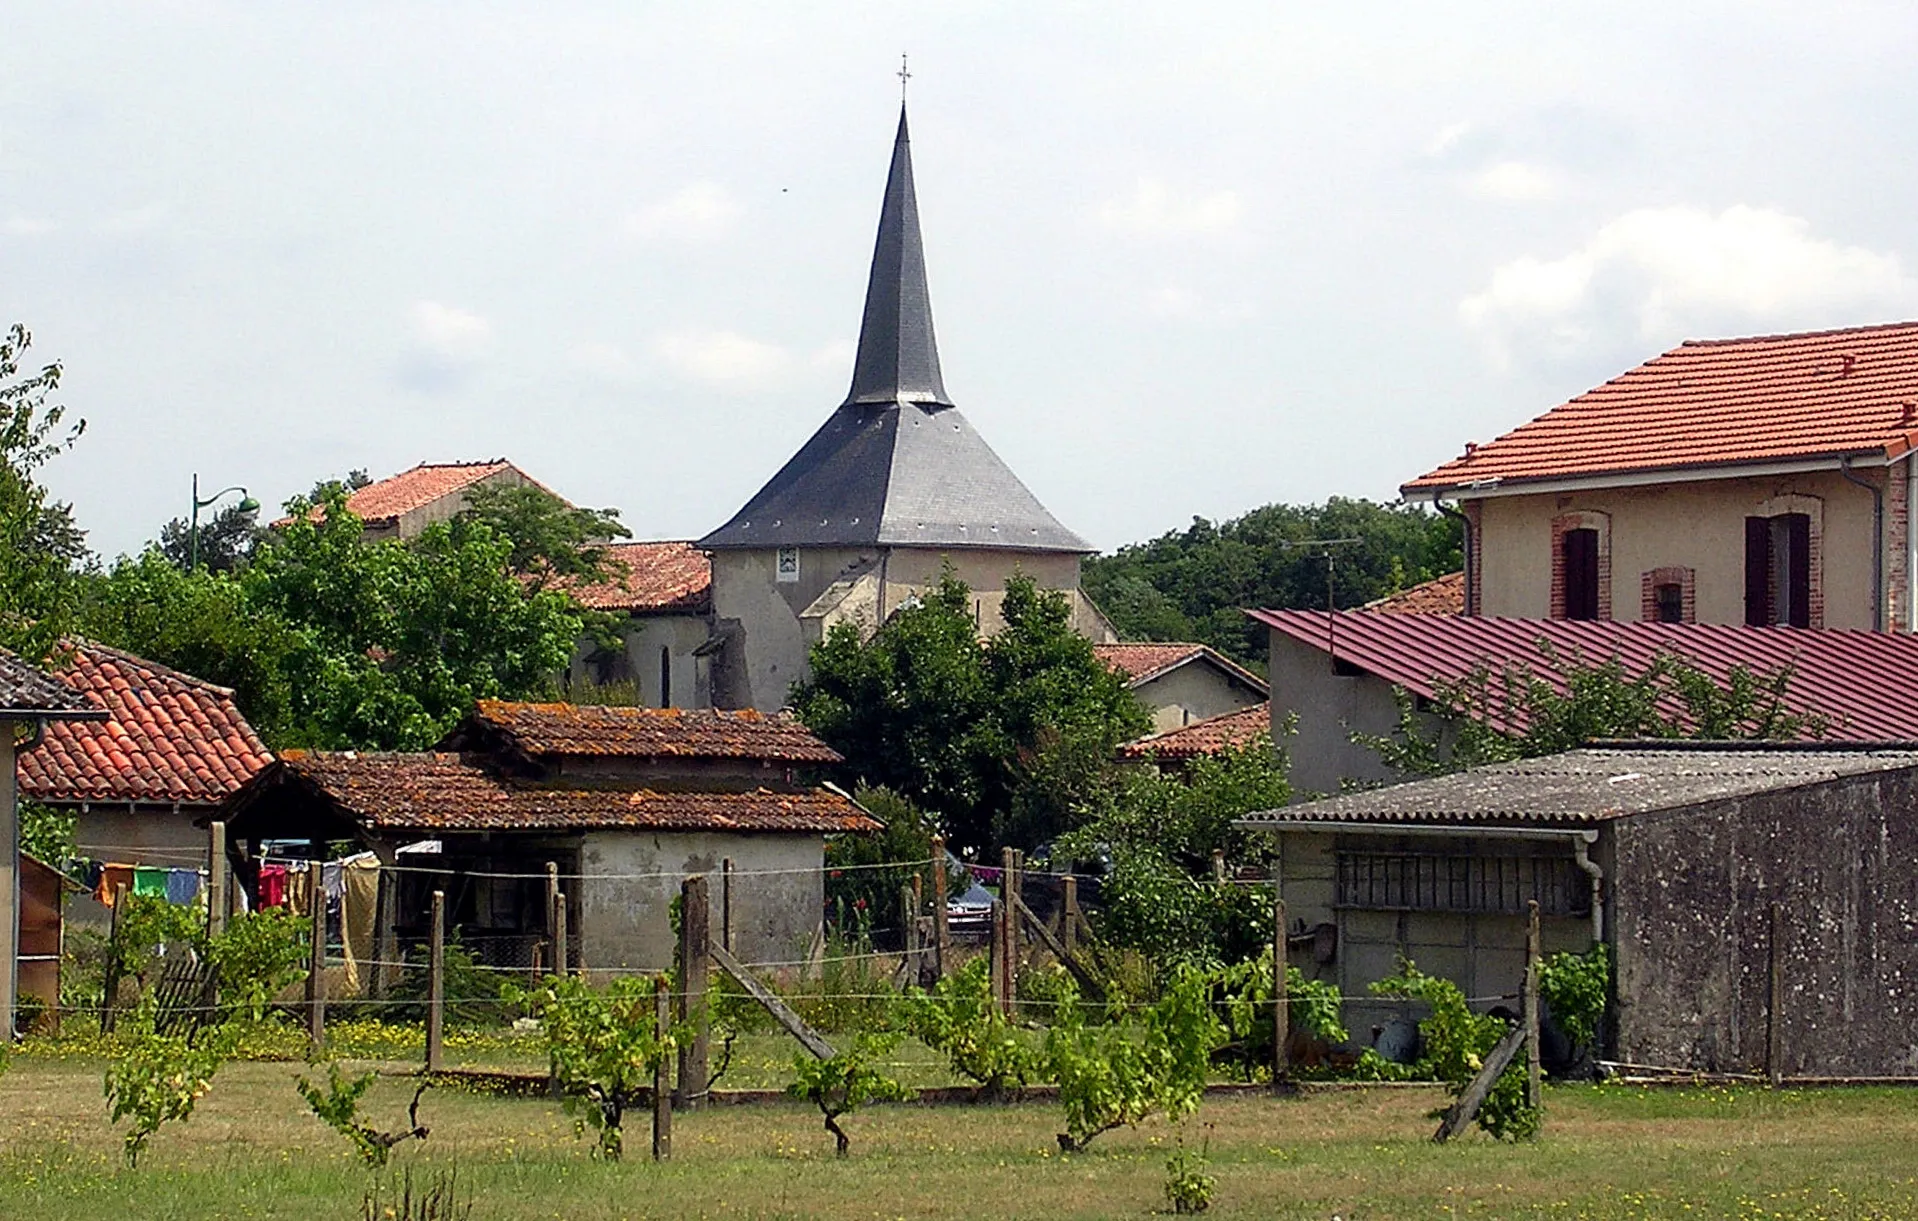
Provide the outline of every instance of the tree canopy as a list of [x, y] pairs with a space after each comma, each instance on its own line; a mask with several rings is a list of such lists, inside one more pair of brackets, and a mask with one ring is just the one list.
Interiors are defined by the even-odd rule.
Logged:
[[49, 461], [68, 449], [84, 430], [84, 421], [65, 425], [65, 408], [48, 400], [57, 389], [63, 368], [56, 361], [33, 373], [21, 373], [21, 362], [32, 341], [26, 327], [16, 323], [0, 339], [0, 645], [33, 662], [47, 659], [70, 628], [75, 606], [74, 566], [87, 555], [82, 531], [75, 525], [69, 505], [54, 500], [34, 474]]
[[1462, 567], [1462, 535], [1457, 522], [1423, 507], [1335, 497], [1320, 505], [1272, 504], [1219, 524], [1195, 516], [1192, 526], [1085, 561], [1083, 586], [1126, 639], [1198, 641], [1248, 663], [1265, 659], [1267, 635], [1244, 618], [1241, 607], [1323, 609], [1327, 606], [1325, 547], [1306, 545], [1306, 540], [1356, 538], [1360, 542], [1334, 546], [1333, 606], [1345, 610]]
[[811, 677], [794, 687], [793, 704], [804, 722], [845, 757], [844, 774], [856, 784], [887, 787], [938, 819], [956, 847], [984, 850], [1003, 843], [1030, 848], [1070, 828], [1079, 802], [1108, 765], [1117, 744], [1146, 730], [1146, 712], [1119, 677], [1095, 657], [1090, 642], [1072, 629], [1067, 598], [1019, 576], [1007, 582], [1002, 631], [982, 642], [974, 622], [969, 588], [949, 572], [919, 603], [896, 612], [870, 639], [849, 623], [836, 626], [811, 653]]

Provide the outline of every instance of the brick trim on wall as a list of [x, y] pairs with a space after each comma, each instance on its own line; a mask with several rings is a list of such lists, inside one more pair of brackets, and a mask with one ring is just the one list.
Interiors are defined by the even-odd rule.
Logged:
[[1610, 514], [1599, 511], [1588, 510], [1561, 513], [1551, 521], [1551, 567], [1550, 618], [1563, 620], [1566, 616], [1566, 589], [1564, 565], [1563, 537], [1567, 532], [1577, 529], [1593, 529], [1598, 537], [1597, 583], [1598, 587], [1598, 619], [1610, 621], [1613, 617]]
[[1823, 585], [1823, 497], [1799, 493], [1782, 493], [1768, 498], [1757, 506], [1752, 515], [1770, 518], [1794, 512], [1808, 516], [1808, 542], [1809, 628], [1819, 629], [1825, 627], [1825, 601]]
[[1683, 566], [1667, 566], [1645, 571], [1641, 577], [1641, 620], [1647, 622], [1657, 621], [1656, 588], [1661, 585], [1676, 584], [1681, 587], [1681, 622], [1696, 623], [1695, 584], [1695, 569]]
[[1888, 468], [1885, 520], [1886, 576], [1886, 623], [1892, 632], [1910, 631], [1910, 552], [1908, 546], [1909, 486], [1909, 461], [1898, 461]]
[[1482, 614], [1484, 599], [1482, 577], [1484, 542], [1482, 522], [1483, 514], [1483, 502], [1477, 499], [1464, 501], [1459, 507], [1467, 519], [1471, 542], [1467, 550], [1467, 588], [1471, 605], [1464, 609], [1467, 614]]

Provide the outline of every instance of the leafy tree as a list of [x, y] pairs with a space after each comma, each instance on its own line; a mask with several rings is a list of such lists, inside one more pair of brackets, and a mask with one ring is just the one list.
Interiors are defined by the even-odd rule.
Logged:
[[1180, 767], [1134, 766], [1114, 770], [1108, 782], [1090, 794], [1080, 827], [1060, 845], [1063, 852], [1081, 860], [1130, 848], [1149, 849], [1195, 875], [1207, 870], [1215, 849], [1235, 861], [1255, 860], [1269, 848], [1264, 838], [1236, 829], [1232, 823], [1250, 812], [1280, 808], [1292, 800], [1285, 753], [1275, 748], [1270, 737], [1263, 734], [1252, 741], [1190, 760]]
[[459, 519], [484, 524], [495, 535], [512, 541], [507, 560], [509, 570], [529, 580], [537, 588], [568, 579], [591, 583], [622, 574], [613, 570], [619, 566], [606, 547], [612, 540], [631, 537], [631, 531], [620, 521], [617, 508], [600, 510], [575, 507], [541, 486], [482, 483], [469, 488], [465, 494], [468, 506]]
[[581, 1133], [588, 1125], [599, 1131], [599, 1151], [610, 1160], [620, 1160], [623, 1116], [651, 1088], [658, 1066], [676, 1051], [682, 1033], [656, 1024], [654, 980], [650, 977], [619, 976], [597, 989], [579, 977], [552, 977], [535, 989], [521, 989], [510, 984], [505, 991], [509, 1002], [527, 1006], [537, 1014], [545, 1031], [554, 1080]]
[[824, 1128], [835, 1137], [837, 1157], [849, 1156], [850, 1138], [837, 1120], [874, 1101], [904, 1101], [913, 1093], [872, 1065], [871, 1060], [897, 1044], [897, 1035], [861, 1033], [854, 1036], [852, 1043], [829, 1059], [817, 1059], [803, 1052], [795, 1056], [795, 1080], [787, 1089], [792, 1096], [814, 1102], [824, 1117]]
[[829, 910], [843, 908], [864, 911], [878, 929], [904, 929], [910, 916], [901, 907], [901, 891], [932, 857], [931, 838], [936, 831], [929, 819], [910, 802], [885, 788], [856, 789], [853, 799], [884, 826], [877, 833], [836, 836], [826, 843], [826, 898]]
[[1781, 740], [1826, 734], [1831, 722], [1818, 711], [1795, 712], [1788, 700], [1792, 666], [1761, 673], [1735, 664], [1721, 683], [1679, 654], [1663, 652], [1635, 673], [1616, 655], [1594, 663], [1577, 654], [1562, 659], [1548, 640], [1537, 645], [1562, 676], [1563, 691], [1519, 663], [1494, 669], [1482, 663], [1461, 681], [1436, 683], [1428, 709], [1422, 713], [1407, 691], [1397, 689], [1398, 724], [1389, 736], [1355, 734], [1352, 740], [1375, 750], [1387, 765], [1407, 775], [1433, 775], [1493, 763], [1558, 754], [1597, 740], [1664, 738]]
[[982, 1097], [1002, 1102], [1041, 1070], [1039, 1051], [1028, 1043], [993, 998], [989, 963], [983, 955], [969, 960], [955, 973], [938, 981], [930, 991], [910, 987], [902, 1000], [900, 1016], [904, 1030], [931, 1049], [946, 1056], [953, 1071], [978, 1083]]
[[1084, 790], [1101, 776], [1117, 744], [1145, 730], [1147, 715], [1121, 679], [1095, 657], [1090, 642], [1073, 631], [1065, 595], [1039, 589], [1026, 577], [1009, 580], [1003, 606], [1004, 628], [989, 640], [980, 641], [967, 586], [950, 573], [917, 604], [902, 609], [868, 639], [850, 624], [838, 625], [812, 653], [812, 675], [793, 689], [793, 703], [803, 721], [848, 759], [842, 771], [856, 784], [889, 788], [942, 821], [956, 846], [984, 849], [1001, 842], [1032, 846], [1068, 828]]
[[223, 1004], [241, 1010], [258, 1022], [274, 995], [306, 974], [312, 929], [311, 918], [293, 916], [288, 909], [275, 906], [236, 916], [228, 921], [223, 931], [203, 944], [208, 958], [217, 966]]
[[21, 374], [21, 362], [32, 340], [24, 325], [14, 324], [0, 340], [0, 645], [33, 662], [49, 658], [70, 629], [76, 593], [73, 567], [85, 557], [84, 535], [74, 523], [69, 505], [54, 500], [34, 476], [38, 469], [73, 445], [85, 428], [84, 420], [65, 427], [65, 408], [48, 401], [58, 386], [62, 370], [57, 362], [45, 366], [37, 373]]
[[23, 799], [18, 802], [20, 852], [61, 869], [73, 855], [76, 843], [76, 816], [54, 809], [33, 801]]
[[1335, 549], [1333, 605], [1347, 609], [1462, 567], [1462, 536], [1457, 523], [1424, 507], [1335, 497], [1320, 505], [1272, 504], [1219, 524], [1195, 517], [1190, 527], [1085, 562], [1083, 584], [1126, 639], [1194, 639], [1251, 664], [1265, 659], [1267, 634], [1242, 616], [1243, 607], [1326, 608], [1326, 564], [1322, 549], [1303, 545], [1308, 539], [1357, 538], [1362, 541]]
[[[214, 573], [238, 571], [248, 563], [256, 547], [270, 532], [258, 522], [258, 509], [229, 504], [199, 524], [198, 532], [198, 563], [207, 570]], [[173, 518], [162, 527], [157, 545], [161, 554], [183, 572], [190, 567], [193, 554], [192, 524], [189, 518]]]

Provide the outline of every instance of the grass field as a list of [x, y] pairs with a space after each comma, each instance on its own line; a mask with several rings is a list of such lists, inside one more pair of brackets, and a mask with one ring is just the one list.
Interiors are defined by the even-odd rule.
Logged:
[[[676, 1117], [674, 1159], [663, 1167], [647, 1161], [645, 1116], [634, 1117], [625, 1164], [598, 1162], [554, 1103], [443, 1090], [429, 1093], [421, 1111], [433, 1135], [395, 1158], [422, 1171], [456, 1165], [480, 1221], [544, 1218], [583, 1221], [630, 1217], [1065, 1218], [1144, 1217], [1164, 1208], [1165, 1153], [1175, 1140], [1207, 1145], [1219, 1186], [1211, 1216], [1345, 1218], [1918, 1217], [1918, 1093], [1889, 1090], [1790, 1092], [1562, 1087], [1549, 1090], [1546, 1136], [1531, 1146], [1500, 1146], [1478, 1135], [1444, 1149], [1428, 1143], [1436, 1089], [1350, 1090], [1291, 1099], [1250, 1096], [1212, 1097], [1181, 1131], [1157, 1123], [1100, 1138], [1091, 1153], [1062, 1159], [1052, 1137], [1059, 1124], [1054, 1107], [886, 1106], [852, 1116], [853, 1158], [836, 1162], [815, 1113], [798, 1105], [712, 1108]], [[339, 1138], [307, 1114], [291, 1086], [300, 1064], [244, 1062], [227, 1065], [191, 1121], [160, 1132], [138, 1171], [122, 1170], [116, 1133], [106, 1125], [97, 1058], [26, 1054], [0, 1080], [0, 1217], [36, 1221], [168, 1218], [357, 1218], [369, 1179]], [[397, 1124], [411, 1088], [395, 1077], [376, 1084], [367, 1109], [374, 1121]]]

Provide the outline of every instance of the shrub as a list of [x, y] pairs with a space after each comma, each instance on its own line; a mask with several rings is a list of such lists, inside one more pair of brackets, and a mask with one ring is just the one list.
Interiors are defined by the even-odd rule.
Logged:
[[312, 927], [311, 919], [292, 915], [289, 909], [276, 907], [234, 916], [223, 931], [207, 944], [207, 954], [218, 969], [223, 1005], [242, 1007], [253, 1020], [259, 1020], [275, 994], [304, 975], [309, 956]]
[[1539, 971], [1539, 992], [1553, 1019], [1576, 1047], [1597, 1048], [1600, 1030], [1608, 1005], [1611, 969], [1609, 946], [1599, 942], [1583, 955], [1562, 952], [1543, 959]]
[[[1418, 1068], [1443, 1082], [1456, 1098], [1483, 1067], [1483, 1059], [1509, 1031], [1506, 1023], [1496, 1017], [1472, 1013], [1461, 990], [1452, 982], [1420, 972], [1410, 960], [1401, 959], [1398, 973], [1370, 985], [1375, 994], [1424, 1001], [1432, 1012], [1418, 1023], [1425, 1050]], [[1501, 1075], [1476, 1116], [1476, 1123], [1496, 1138], [1506, 1140], [1529, 1139], [1537, 1134], [1542, 1119], [1539, 1109], [1526, 1103], [1526, 1070], [1523, 1062], [1515, 1060]]]
[[837, 1120], [873, 1101], [901, 1101], [912, 1097], [912, 1092], [871, 1065], [872, 1057], [890, 1050], [897, 1042], [897, 1035], [856, 1034], [850, 1046], [824, 1061], [801, 1052], [795, 1059], [795, 1080], [787, 1091], [795, 1097], [811, 1100], [824, 1116], [824, 1128], [836, 1138], [836, 1157], [849, 1156], [850, 1139]]
[[[456, 931], [444, 947], [442, 988], [447, 1024], [474, 1026], [503, 1021], [504, 1015], [500, 995], [500, 976], [481, 965], [463, 945]], [[390, 994], [396, 1003], [387, 1008], [387, 1016], [396, 1021], [421, 1022], [426, 1021], [430, 989], [430, 949], [421, 945], [406, 955], [407, 966]]]
[[1046, 1061], [1058, 1083], [1067, 1129], [1056, 1138], [1063, 1152], [1081, 1151], [1100, 1133], [1136, 1124], [1157, 1111], [1175, 1119], [1195, 1111], [1203, 1092], [1211, 1054], [1224, 1032], [1211, 1006], [1208, 977], [1196, 971], [1182, 971], [1158, 1001], [1135, 1016], [1116, 1006], [1108, 1008], [1104, 1024], [1088, 1024], [1078, 1004], [1062, 1004], [1046, 1037]]
[[1207, 1172], [1210, 1164], [1204, 1150], [1195, 1153], [1186, 1148], [1182, 1140], [1167, 1160], [1166, 1197], [1176, 1215], [1191, 1215], [1206, 1212], [1211, 1203], [1216, 1189], [1216, 1178]]
[[176, 1034], [159, 1034], [153, 1027], [154, 1012], [150, 1003], [135, 1011], [121, 1030], [119, 1056], [106, 1069], [103, 1086], [112, 1124], [128, 1118], [130, 1125], [123, 1139], [123, 1150], [128, 1169], [134, 1168], [149, 1139], [164, 1123], [189, 1119], [199, 1098], [205, 1094], [230, 1050], [225, 1029], [202, 1030], [197, 1038]]
[[540, 1018], [546, 1037], [554, 1079], [581, 1135], [589, 1125], [599, 1131], [599, 1151], [610, 1160], [619, 1160], [622, 1150], [621, 1126], [626, 1109], [638, 1103], [653, 1082], [658, 1066], [676, 1051], [681, 1032], [658, 1025], [655, 1013], [655, 985], [652, 977], [618, 976], [597, 990], [580, 977], [553, 977], [532, 990], [510, 985], [505, 990], [509, 1002], [525, 1005]]
[[[1275, 1033], [1272, 1019], [1274, 1002], [1272, 956], [1269, 950], [1262, 956], [1214, 972], [1213, 985], [1224, 1015], [1226, 1028], [1236, 1045], [1237, 1057], [1248, 1075], [1259, 1066], [1270, 1067], [1274, 1061], [1272, 1042]], [[1296, 967], [1287, 966], [1288, 1029], [1332, 1045], [1342, 1044], [1350, 1037], [1342, 1021], [1342, 1000], [1336, 983], [1307, 979]]]
[[955, 1072], [978, 1083], [982, 1096], [998, 1102], [1023, 1085], [1040, 1066], [1037, 1050], [1029, 1046], [1014, 1023], [1003, 1014], [991, 995], [990, 965], [985, 957], [974, 957], [954, 974], [939, 981], [930, 992], [915, 988], [909, 989], [900, 1007], [902, 1024], [908, 1033], [945, 1057]]

